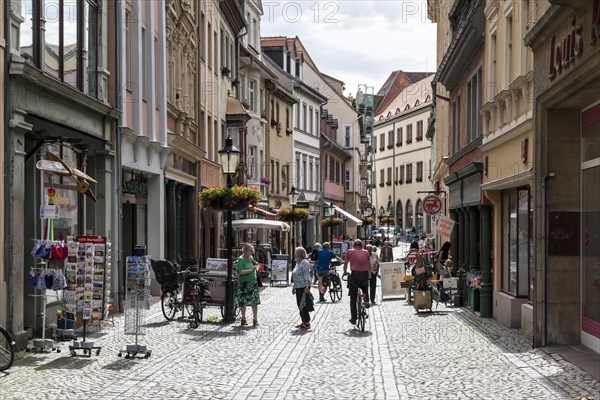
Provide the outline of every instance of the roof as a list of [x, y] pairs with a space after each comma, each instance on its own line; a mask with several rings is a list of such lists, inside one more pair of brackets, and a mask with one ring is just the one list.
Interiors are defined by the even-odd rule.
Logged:
[[375, 97], [375, 112], [379, 114], [383, 110], [387, 109], [396, 96], [407, 87], [421, 80], [430, 75], [435, 74], [432, 72], [408, 72], [401, 70], [397, 70], [392, 72]]
[[275, 37], [261, 37], [261, 46], [262, 48], [275, 47], [286, 47], [287, 37], [283, 36], [277, 36]]
[[379, 122], [381, 116], [381, 122], [382, 122], [394, 116], [413, 111], [430, 105], [432, 100], [432, 88], [431, 83], [435, 75], [430, 75], [425, 78], [408, 86], [404, 89], [393, 99], [389, 105], [375, 116], [375, 125]]

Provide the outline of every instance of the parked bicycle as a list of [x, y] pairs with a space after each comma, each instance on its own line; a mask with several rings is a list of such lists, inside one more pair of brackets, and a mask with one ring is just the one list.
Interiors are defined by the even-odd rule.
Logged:
[[14, 361], [14, 347], [15, 343], [12, 339], [9, 333], [0, 325], [0, 371], [4, 371], [10, 368]]
[[158, 282], [161, 286], [161, 307], [163, 314], [167, 321], [171, 321], [175, 319], [176, 315], [181, 311], [181, 318], [188, 318], [190, 328], [194, 328], [198, 327], [203, 318], [203, 311], [205, 304], [203, 298], [207, 296], [208, 281], [200, 277], [188, 269], [178, 272], [173, 264], [165, 260], [152, 260], [151, 264]]
[[[355, 326], [360, 330], [363, 331], [365, 330], [366, 320], [368, 316], [367, 308], [365, 306], [365, 302], [366, 296], [362, 289], [359, 286], [357, 297], [357, 317]], [[349, 275], [344, 275], [342, 278], [343, 281], [347, 282], [349, 278]]]
[[336, 260], [332, 260], [329, 267], [329, 271], [327, 276], [323, 280], [323, 285], [327, 292], [328, 290], [332, 302], [335, 302], [337, 298], [337, 300], [341, 300], [343, 291], [340, 277], [337, 271], [337, 266], [342, 265]]

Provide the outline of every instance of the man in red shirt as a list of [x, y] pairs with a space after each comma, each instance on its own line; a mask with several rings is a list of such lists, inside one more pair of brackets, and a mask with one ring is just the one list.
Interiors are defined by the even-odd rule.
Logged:
[[360, 287], [365, 295], [365, 307], [370, 308], [368, 290], [369, 282], [369, 278], [371, 274], [371, 269], [370, 256], [367, 250], [363, 249], [363, 244], [361, 240], [358, 239], [353, 242], [353, 249], [347, 250], [343, 268], [343, 275], [347, 275], [348, 264], [350, 264], [351, 273], [348, 280], [348, 285], [349, 291], [351, 316], [350, 323], [355, 324], [357, 317], [357, 306], [358, 288]]

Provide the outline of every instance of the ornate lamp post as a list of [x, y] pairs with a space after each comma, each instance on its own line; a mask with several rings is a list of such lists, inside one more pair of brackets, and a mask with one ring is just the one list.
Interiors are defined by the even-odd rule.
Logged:
[[297, 204], [298, 198], [300, 193], [296, 189], [293, 185], [290, 191], [288, 194], [291, 207], [292, 211], [292, 216], [290, 236], [290, 244], [289, 248], [290, 252], [290, 261], [293, 268], [295, 262], [294, 253], [295, 249], [294, 248], [295, 244], [293, 235], [295, 234], [295, 208]]
[[[226, 288], [225, 305], [224, 322], [235, 322], [235, 317], [234, 306], [232, 252], [233, 235], [232, 228], [232, 212], [230, 209], [226, 211], [227, 233], [226, 237], [227, 243], [227, 273]], [[233, 141], [229, 135], [227, 136], [224, 147], [218, 151], [220, 162], [223, 172], [227, 178], [227, 187], [232, 187], [232, 182], [231, 175], [235, 173], [240, 157], [240, 150], [233, 145]]]

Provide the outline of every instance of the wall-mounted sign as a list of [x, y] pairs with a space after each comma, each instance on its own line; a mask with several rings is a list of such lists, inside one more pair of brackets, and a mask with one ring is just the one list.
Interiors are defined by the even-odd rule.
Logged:
[[423, 209], [427, 215], [435, 215], [439, 213], [441, 211], [442, 207], [442, 202], [439, 197], [432, 195], [428, 195], [430, 196], [426, 196], [423, 200]]
[[580, 251], [580, 245], [579, 241], [580, 235], [580, 214], [577, 212], [549, 212], [548, 227], [548, 254], [555, 256], [578, 256]]
[[123, 193], [128, 193], [136, 195], [143, 197], [146, 197], [148, 192], [148, 187], [147, 180], [143, 175], [129, 172], [123, 172], [122, 185], [122, 189]]

